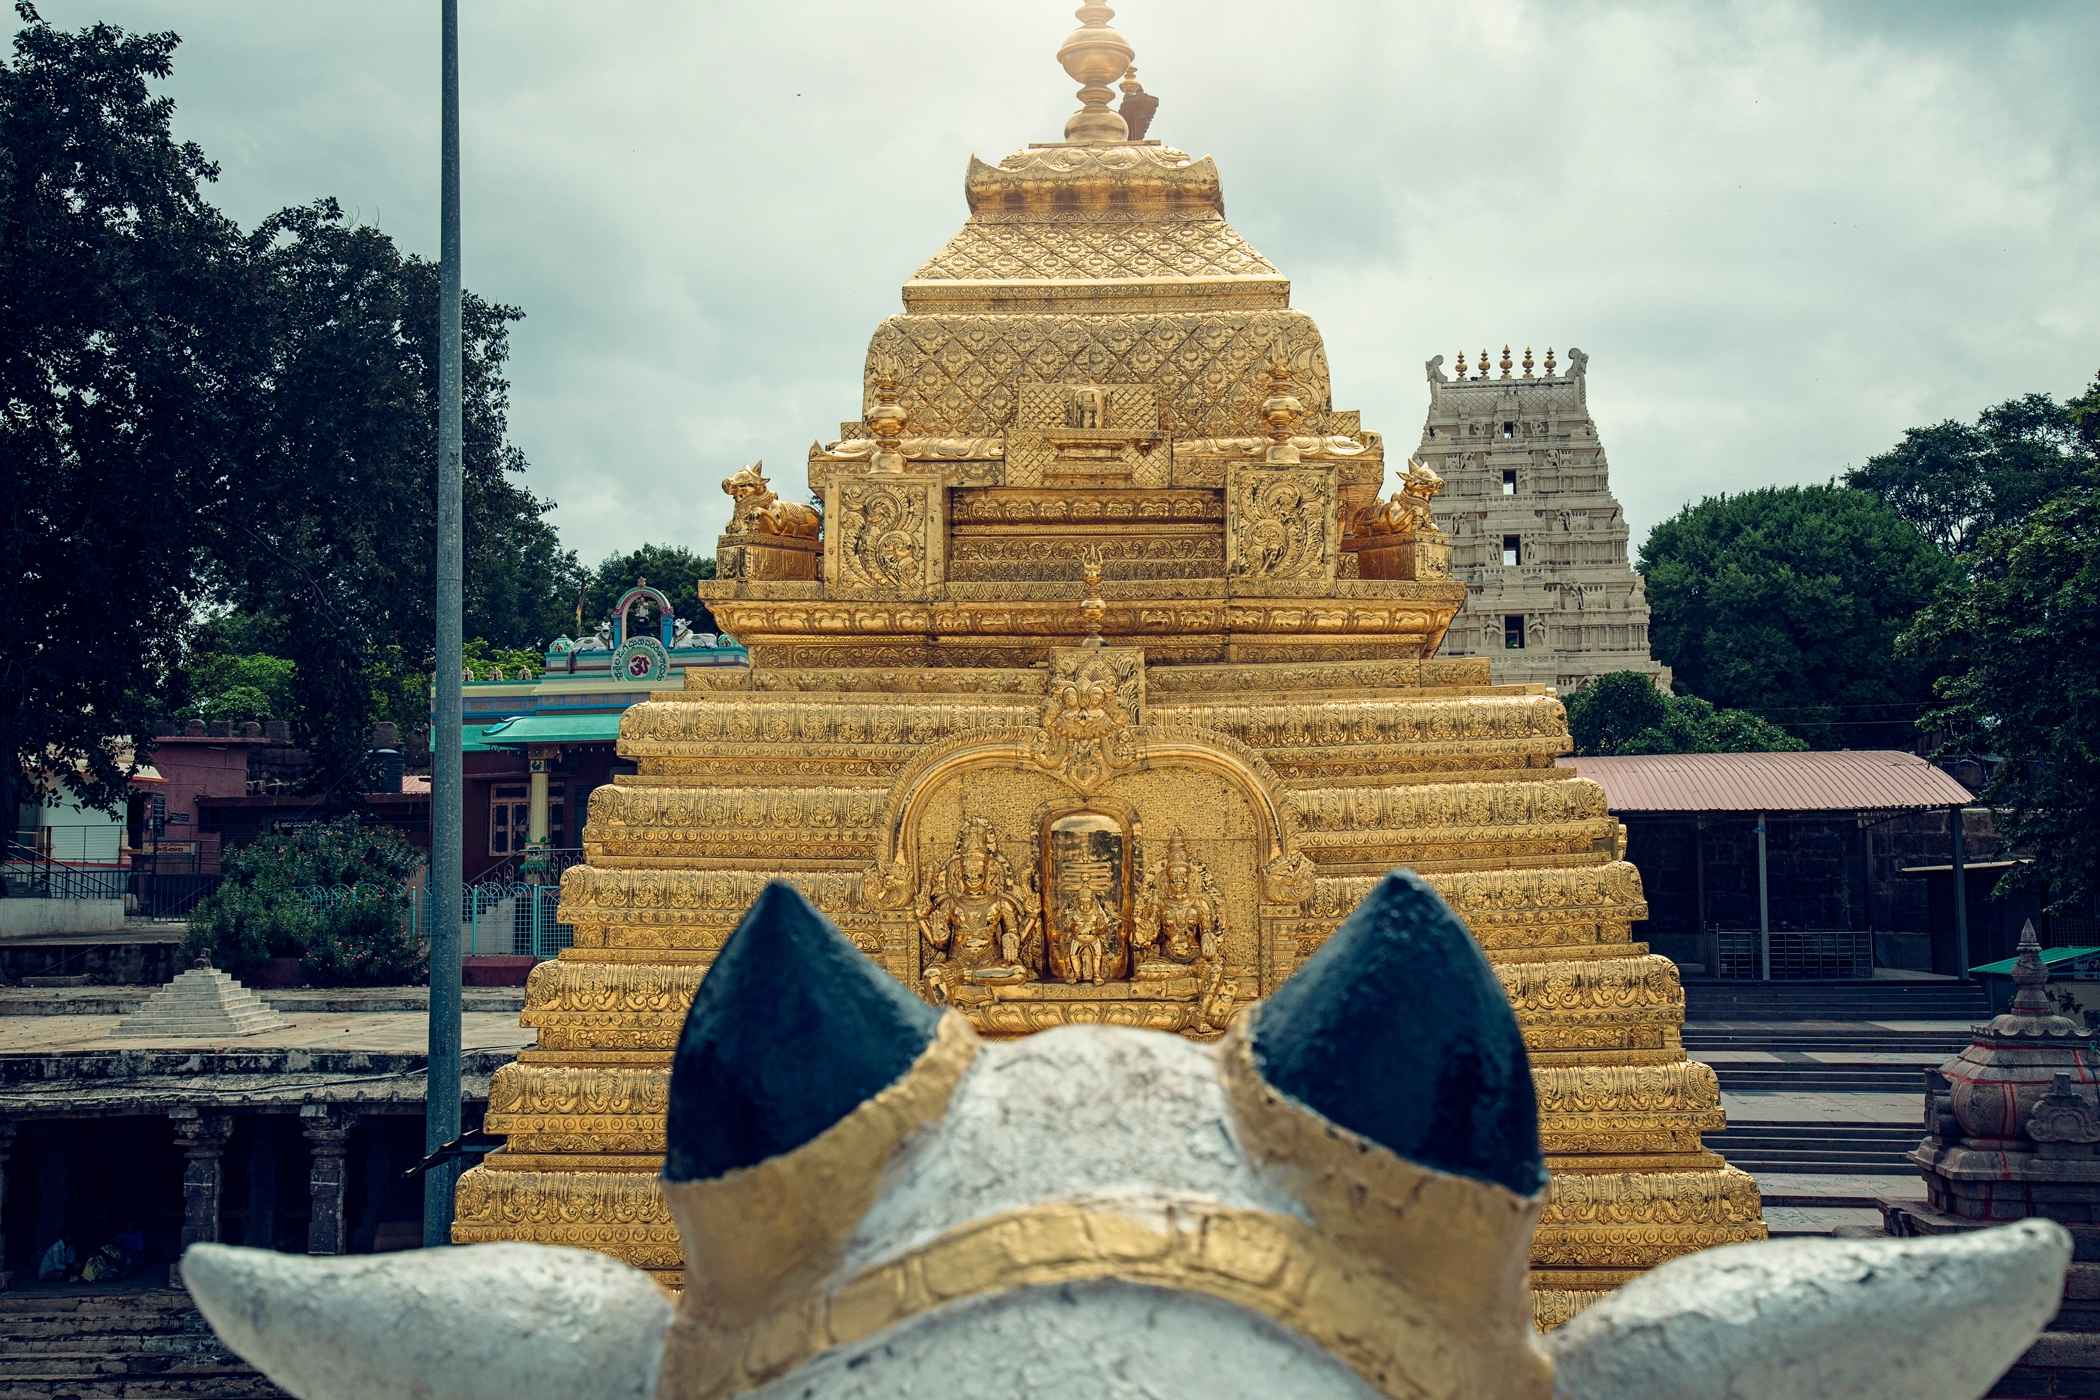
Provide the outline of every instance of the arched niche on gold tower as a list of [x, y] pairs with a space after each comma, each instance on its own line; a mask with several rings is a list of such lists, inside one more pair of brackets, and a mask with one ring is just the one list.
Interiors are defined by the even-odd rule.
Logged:
[[[1038, 728], [970, 735], [928, 750], [903, 771], [887, 796], [875, 863], [862, 879], [865, 905], [880, 926], [885, 965], [920, 993], [940, 997], [926, 974], [943, 959], [921, 934], [923, 920], [943, 917], [951, 872], [966, 846], [984, 847], [987, 829], [1019, 888], [974, 894], [980, 900], [1009, 893], [1021, 903], [1033, 937], [1034, 962], [1025, 981], [981, 988], [981, 1000], [961, 1007], [988, 1033], [1017, 1033], [1071, 1023], [1125, 1024], [1199, 1034], [1220, 1032], [1229, 1013], [1269, 990], [1281, 917], [1294, 915], [1311, 894], [1311, 865], [1295, 850], [1296, 826], [1275, 773], [1263, 759], [1227, 736], [1187, 726], [1145, 724], [1106, 735], [1095, 753], [1079, 756], [1046, 745]], [[1123, 942], [1142, 935], [1147, 897], [1163, 874], [1163, 853], [1176, 836], [1217, 914], [1219, 965], [1172, 977], [1110, 939], [1104, 960], [1114, 974], [1094, 983], [1075, 977], [1072, 954], [1061, 948], [1057, 840], [1084, 828], [1094, 830], [1103, 905], [1119, 914]], [[1191, 812], [1206, 814], [1200, 829], [1187, 820]]]

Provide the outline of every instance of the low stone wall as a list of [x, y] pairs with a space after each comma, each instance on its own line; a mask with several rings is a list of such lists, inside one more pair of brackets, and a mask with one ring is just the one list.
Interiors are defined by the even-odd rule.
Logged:
[[0, 899], [0, 939], [113, 932], [123, 930], [125, 923], [125, 912], [123, 899], [59, 899], [13, 897]]

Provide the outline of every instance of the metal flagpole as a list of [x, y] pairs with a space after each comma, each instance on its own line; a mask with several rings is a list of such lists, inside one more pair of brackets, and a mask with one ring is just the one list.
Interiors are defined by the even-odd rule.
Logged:
[[[462, 359], [457, 0], [442, 0], [441, 219], [435, 601], [435, 709], [432, 738], [428, 1039], [426, 1082], [425, 1151], [432, 1154], [461, 1135], [461, 1056], [462, 680], [463, 537], [462, 520]], [[454, 1156], [424, 1172], [423, 1242], [426, 1247], [449, 1244], [458, 1161]]]

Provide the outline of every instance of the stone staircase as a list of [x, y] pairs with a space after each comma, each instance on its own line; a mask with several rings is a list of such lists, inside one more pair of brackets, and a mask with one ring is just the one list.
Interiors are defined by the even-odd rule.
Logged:
[[[1923, 1137], [1920, 1126], [1865, 1122], [1771, 1122], [1732, 1120], [1724, 1131], [1703, 1136], [1704, 1145], [1725, 1155], [1732, 1165], [1754, 1173], [1915, 1176], [1916, 1168], [1903, 1158]], [[1784, 1197], [1767, 1194], [1766, 1205], [1796, 1203]], [[1818, 1197], [1815, 1204], [1830, 1204], [1829, 1198]], [[1871, 1207], [1872, 1200], [1861, 1200], [1858, 1204]]]
[[178, 1289], [133, 1287], [96, 1291], [72, 1287], [0, 1293], [0, 1400], [247, 1400], [251, 1397], [281, 1397], [285, 1394], [223, 1347], [185, 1293]]

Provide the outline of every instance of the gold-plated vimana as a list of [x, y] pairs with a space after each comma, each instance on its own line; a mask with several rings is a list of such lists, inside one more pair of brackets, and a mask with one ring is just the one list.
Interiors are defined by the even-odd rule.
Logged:
[[618, 747], [639, 769], [591, 795], [585, 863], [564, 874], [561, 909], [576, 945], [532, 972], [523, 1019], [539, 1041], [495, 1077], [486, 1125], [508, 1141], [459, 1182], [456, 1240], [531, 1240], [599, 1248], [676, 1282], [680, 1241], [657, 1189], [671, 1051], [695, 985], [766, 880], [791, 880], [891, 974], [995, 1036], [1079, 1023], [1145, 1027], [1207, 1039], [1290, 974], [1389, 867], [1420, 871], [1465, 918], [1508, 989], [1533, 1057], [1553, 1194], [1533, 1243], [1535, 1309], [1544, 1326], [1666, 1258], [1765, 1235], [1755, 1183], [1700, 1144], [1722, 1121], [1715, 1075], [1683, 1054], [1678, 970], [1628, 936], [1643, 895], [1599, 786], [1553, 764], [1570, 747], [1562, 704], [1545, 687], [1491, 684], [1487, 660], [1435, 657], [1463, 596], [1428, 508], [1441, 480], [1410, 463], [1387, 499], [1382, 439], [1332, 404], [1322, 338], [1273, 265], [1225, 221], [1217, 166], [1141, 136], [1152, 109], [1107, 5], [1087, 4], [1057, 57], [1082, 90], [1064, 139], [968, 168], [964, 227], [903, 285], [903, 309], [872, 334], [859, 418], [808, 454], [823, 513], [779, 500], [756, 465], [724, 482], [734, 507], [704, 599], [751, 653], [749, 670], [701, 670], [625, 713]]

